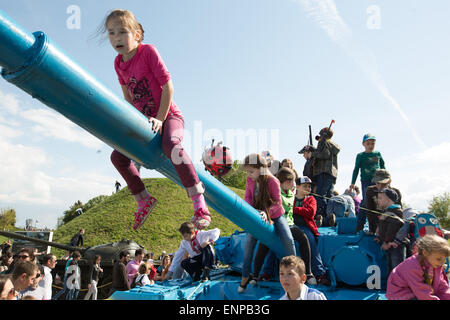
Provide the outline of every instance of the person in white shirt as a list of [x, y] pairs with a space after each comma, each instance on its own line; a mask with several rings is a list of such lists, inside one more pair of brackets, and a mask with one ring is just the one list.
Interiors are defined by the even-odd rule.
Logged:
[[133, 287], [133, 282], [135, 287], [136, 286], [142, 286], [155, 284], [153, 280], [150, 280], [149, 275], [151, 271], [151, 265], [153, 265], [149, 262], [145, 262], [140, 265], [138, 269], [138, 273], [132, 283], [131, 287]]
[[38, 272], [32, 282], [30, 286], [29, 286], [24, 290], [20, 291], [18, 295], [18, 300], [22, 300], [25, 297], [33, 297], [30, 299], [39, 300], [43, 300], [44, 296], [44, 288], [40, 286], [39, 287], [39, 282], [43, 279], [44, 275], [44, 269], [42, 265], [36, 265], [38, 268]]
[[45, 254], [42, 261], [44, 272], [44, 276], [40, 282], [39, 280], [39, 286], [43, 288], [44, 292], [43, 300], [50, 300], [52, 296], [52, 286], [53, 280], [51, 272], [55, 268], [57, 261], [57, 259], [55, 255], [51, 254]]
[[282, 257], [279, 267], [279, 276], [280, 282], [285, 292], [285, 294], [279, 300], [327, 300], [324, 294], [318, 290], [308, 287], [305, 283], [307, 278], [306, 275], [305, 265], [302, 259], [294, 255]]
[[[203, 271], [203, 280], [209, 280], [209, 272], [214, 264], [214, 252], [211, 245], [219, 238], [220, 233], [220, 229], [216, 228], [208, 231], [200, 230], [202, 231], [196, 230], [194, 224], [190, 222], [185, 222], [180, 226], [179, 231], [184, 239], [181, 243], [174, 257], [171, 265], [165, 279], [170, 279], [179, 264], [189, 273], [193, 281], [199, 281]], [[183, 256], [186, 252], [190, 256], [186, 259], [182, 260]]]

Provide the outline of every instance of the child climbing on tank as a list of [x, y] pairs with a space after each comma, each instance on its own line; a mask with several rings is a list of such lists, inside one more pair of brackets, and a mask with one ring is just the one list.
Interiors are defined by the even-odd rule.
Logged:
[[[209, 280], [209, 274], [214, 265], [214, 252], [211, 245], [219, 238], [220, 230], [217, 228], [209, 230], [197, 230], [192, 222], [185, 222], [180, 226], [179, 231], [183, 239], [177, 251], [174, 256], [165, 279], [170, 279], [176, 270], [176, 267], [181, 264], [181, 266], [191, 277], [194, 282], [199, 281], [203, 273], [203, 281]], [[183, 260], [183, 256], [188, 253], [189, 257]]]
[[[291, 231], [293, 238], [297, 241], [300, 255], [304, 263], [307, 279], [307, 283], [316, 286], [317, 282], [311, 270], [311, 252], [308, 238], [302, 230], [294, 224], [293, 215], [293, 207], [295, 196], [293, 192], [295, 185], [296, 174], [294, 170], [288, 167], [281, 167], [276, 176], [280, 183], [282, 204], [285, 211], [284, 216], [285, 216]], [[260, 267], [256, 262], [264, 259], [267, 251], [268, 251], [267, 257], [264, 266], [262, 275], [258, 277], [258, 281], [260, 280], [265, 281], [270, 279], [274, 273], [276, 258], [275, 252], [268, 249], [265, 245], [260, 243], [256, 254], [254, 270], [256, 276]]]
[[[277, 233], [281, 240], [287, 255], [296, 255], [295, 243], [288, 224], [284, 215], [284, 211], [281, 198], [280, 183], [278, 179], [272, 175], [268, 168], [266, 161], [261, 155], [255, 153], [247, 156], [244, 160], [243, 166], [247, 174], [245, 197], [246, 202], [259, 211], [263, 220], [274, 225], [275, 232]], [[257, 240], [254, 236], [248, 233], [244, 249], [244, 260], [241, 283], [238, 289], [239, 293], [243, 292], [253, 277], [250, 275], [253, 257], [253, 253]]]
[[[207, 227], [212, 219], [203, 196], [204, 188], [198, 177], [191, 160], [181, 144], [184, 132], [184, 119], [180, 110], [173, 100], [173, 86], [170, 75], [159, 53], [154, 45], [142, 43], [144, 39], [144, 31], [142, 26], [131, 12], [127, 10], [115, 9], [108, 14], [103, 24], [103, 31], [107, 33], [111, 45], [118, 54], [114, 62], [115, 70], [125, 99], [148, 118], [152, 130], [162, 135], [162, 148], [165, 154], [171, 161], [188, 195], [193, 200], [194, 214], [192, 221], [199, 230]], [[150, 195], [142, 181], [139, 173], [135, 166], [129, 158], [115, 149], [111, 155], [111, 161], [124, 179], [137, 204], [133, 229], [136, 230], [141, 227], [157, 203], [157, 199]]]

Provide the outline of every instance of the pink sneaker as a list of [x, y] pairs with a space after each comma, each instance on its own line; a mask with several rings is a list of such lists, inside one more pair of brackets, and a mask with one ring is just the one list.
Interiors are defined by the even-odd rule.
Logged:
[[204, 229], [208, 227], [211, 221], [211, 217], [210, 212], [202, 208], [200, 208], [195, 211], [194, 215], [191, 219], [191, 221], [195, 226], [198, 230]]
[[135, 231], [143, 225], [145, 221], [148, 217], [153, 209], [157, 203], [157, 199], [151, 196], [149, 196], [144, 199], [140, 201], [139, 201], [137, 210], [135, 213], [135, 219], [134, 223], [133, 228]]

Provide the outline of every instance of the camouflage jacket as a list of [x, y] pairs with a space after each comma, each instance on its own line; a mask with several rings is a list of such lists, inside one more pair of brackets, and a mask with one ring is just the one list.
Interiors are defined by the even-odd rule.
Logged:
[[316, 150], [312, 152], [312, 157], [314, 158], [313, 169], [313, 177], [322, 173], [327, 173], [331, 175], [335, 178], [337, 178], [338, 169], [337, 156], [340, 150], [339, 146], [330, 140], [323, 139], [319, 142]]

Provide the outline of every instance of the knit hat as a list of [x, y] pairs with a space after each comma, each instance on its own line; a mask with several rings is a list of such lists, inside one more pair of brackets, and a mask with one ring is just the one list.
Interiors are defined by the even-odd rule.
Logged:
[[372, 179], [372, 182], [377, 183], [388, 183], [389, 179], [391, 179], [390, 173], [385, 169], [380, 169], [376, 170]]
[[395, 203], [397, 202], [399, 198], [397, 192], [394, 190], [389, 188], [385, 188], [377, 192], [380, 193], [385, 193], [387, 197]]

